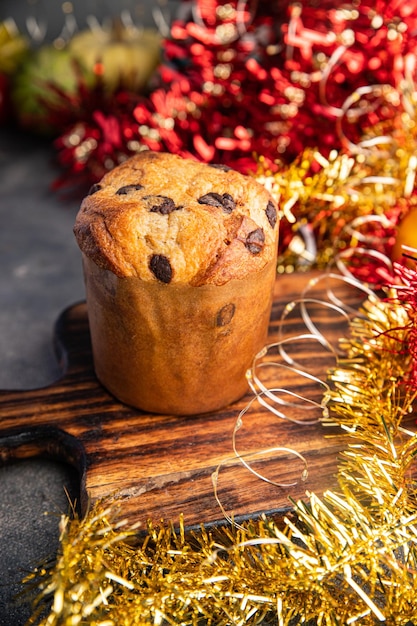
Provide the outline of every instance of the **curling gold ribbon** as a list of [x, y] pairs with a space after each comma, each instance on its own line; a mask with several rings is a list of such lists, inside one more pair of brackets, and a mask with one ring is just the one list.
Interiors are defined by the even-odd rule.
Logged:
[[[305, 287], [300, 297], [289, 302], [285, 307], [281, 315], [277, 341], [268, 344], [256, 354], [246, 376], [253, 396], [237, 417], [232, 436], [233, 458], [238, 460], [242, 466], [260, 480], [280, 488], [288, 488], [297, 485], [299, 481], [286, 483], [269, 478], [252, 467], [251, 461], [263, 455], [270, 455], [284, 453], [292, 455], [304, 464], [299, 480], [305, 482], [308, 476], [308, 463], [301, 452], [289, 447], [273, 445], [264, 449], [244, 454], [239, 452], [236, 439], [237, 434], [244, 424], [243, 419], [256, 401], [273, 417], [303, 426], [312, 425], [328, 418], [328, 402], [331, 390], [327, 380], [328, 372], [327, 367], [322, 378], [312, 373], [295, 357], [290, 355], [288, 347], [314, 341], [336, 362], [339, 357], [344, 355], [343, 350], [332, 344], [323, 331], [319, 329], [310, 307], [320, 307], [340, 317], [341, 321], [347, 328], [353, 315], [361, 315], [359, 307], [363, 300], [375, 294], [371, 288], [349, 275], [327, 272], [312, 278]], [[315, 388], [315, 397], [304, 395], [290, 388], [277, 385], [274, 377], [264, 380], [262, 376], [263, 370], [283, 370], [301, 379]], [[283, 336], [287, 320], [297, 307], [300, 311], [300, 319], [308, 332], [302, 332], [287, 337]], [[237, 524], [226, 511], [219, 494], [218, 485], [220, 471], [229, 459], [220, 463], [212, 475], [214, 495], [225, 519], [233, 524]], [[336, 286], [349, 287], [358, 293], [358, 306], [354, 307], [343, 300], [336, 292]], [[312, 297], [313, 290], [320, 286], [321, 297]], [[320, 413], [313, 418], [305, 417], [311, 410]], [[277, 358], [272, 357], [272, 351], [277, 351]]]

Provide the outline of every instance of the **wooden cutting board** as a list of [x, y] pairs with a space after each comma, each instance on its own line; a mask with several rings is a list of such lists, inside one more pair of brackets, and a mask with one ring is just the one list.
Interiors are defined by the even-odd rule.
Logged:
[[[236, 403], [218, 412], [190, 417], [148, 414], [126, 406], [115, 400], [97, 381], [93, 368], [86, 305], [78, 303], [64, 311], [57, 321], [54, 335], [63, 376], [48, 387], [38, 389], [0, 392], [0, 457], [3, 463], [36, 456], [46, 456], [72, 463], [79, 470], [81, 507], [84, 512], [89, 502], [108, 496], [120, 498], [123, 516], [133, 522], [165, 519], [176, 523], [182, 513], [187, 527], [224, 520], [224, 511], [238, 519], [265, 513], [278, 515], [292, 507], [289, 498], [302, 498], [307, 490], [319, 493], [335, 486], [335, 476], [341, 441], [333, 437], [319, 422], [301, 425], [276, 416], [255, 400], [248, 411], [242, 416], [242, 426], [236, 431], [236, 442], [239, 452], [256, 472], [288, 487], [265, 482], [243, 465], [233, 452], [232, 437], [239, 415], [254, 396], [250, 393]], [[307, 332], [297, 303], [290, 314], [288, 305], [300, 297], [306, 285], [311, 285], [312, 274], [277, 276], [269, 336], [269, 342]], [[289, 389], [320, 401], [321, 386], [276, 365], [263, 369], [270, 386]], [[315, 341], [291, 341], [287, 348], [322, 377], [335, 360]], [[318, 326], [334, 342], [346, 332], [346, 325], [338, 315], [334, 315], [319, 305], [311, 304]], [[320, 408], [306, 411], [297, 406], [290, 409], [290, 417], [309, 421], [320, 418]], [[342, 286], [342, 300], [358, 300], [358, 294]], [[290, 449], [302, 455], [307, 464], [308, 480], [300, 480], [305, 465]], [[312, 294], [327, 299], [321, 279]], [[212, 475], [217, 471], [217, 492], [223, 511], [215, 497]]]

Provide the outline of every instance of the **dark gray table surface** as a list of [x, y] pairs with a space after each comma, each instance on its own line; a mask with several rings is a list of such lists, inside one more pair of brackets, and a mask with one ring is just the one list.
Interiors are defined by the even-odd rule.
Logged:
[[[60, 374], [53, 350], [52, 335], [55, 321], [63, 309], [85, 297], [79, 250], [73, 236], [72, 229], [80, 198], [63, 199], [50, 187], [57, 174], [51, 143], [14, 130], [1, 129], [0, 134], [0, 213], [1, 217], [0, 240], [0, 388], [15, 390], [48, 385]], [[0, 626], [17, 626], [24, 624], [31, 612], [29, 602], [15, 601], [15, 595], [20, 589], [21, 577], [38, 562], [56, 552], [58, 545], [58, 526], [60, 514], [68, 512], [67, 488], [74, 499], [77, 495], [77, 477], [71, 467], [48, 460], [28, 460], [0, 467]]]

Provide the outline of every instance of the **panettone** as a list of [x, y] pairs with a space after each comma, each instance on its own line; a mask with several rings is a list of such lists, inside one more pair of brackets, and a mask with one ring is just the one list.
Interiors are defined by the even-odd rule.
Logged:
[[88, 309], [96, 374], [107, 389], [123, 402], [153, 412], [191, 414], [217, 409], [242, 396], [247, 388], [245, 373], [255, 353], [264, 345], [270, 312], [277, 251], [278, 219], [275, 204], [266, 189], [252, 178], [225, 167], [205, 164], [166, 153], [143, 151], [107, 173], [83, 201], [74, 226], [75, 235], [83, 255]]

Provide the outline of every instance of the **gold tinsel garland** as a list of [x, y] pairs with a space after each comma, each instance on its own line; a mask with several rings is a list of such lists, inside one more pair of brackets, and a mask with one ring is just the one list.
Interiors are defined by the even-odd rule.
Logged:
[[[280, 248], [278, 262], [278, 272], [315, 268], [325, 269], [340, 256], [349, 263], [358, 250], [363, 279], [367, 280], [373, 272], [367, 265], [373, 257], [379, 260], [385, 255], [388, 266], [398, 227], [402, 220], [416, 205], [415, 185], [417, 166], [415, 153], [416, 137], [416, 92], [414, 84], [407, 85], [400, 91], [388, 85], [369, 86], [381, 100], [394, 109], [395, 113], [389, 122], [382, 122], [369, 129], [358, 144], [349, 143], [347, 151], [332, 150], [326, 157], [317, 149], [307, 148], [290, 164], [278, 164], [274, 171], [262, 156], [258, 159], [256, 176], [271, 192], [277, 202], [282, 215]], [[363, 105], [364, 96], [357, 91], [348, 100]]]
[[323, 424], [340, 427], [347, 445], [341, 456], [338, 473], [338, 491], [328, 491], [321, 497], [307, 492], [305, 500], [293, 503], [293, 512], [280, 523], [266, 517], [239, 525], [228, 524], [211, 530], [202, 526], [200, 530], [186, 533], [181, 519], [178, 532], [172, 524], [148, 525], [146, 536], [141, 538], [118, 521], [120, 512], [102, 502], [93, 507], [84, 519], [61, 518], [61, 548], [55, 565], [34, 572], [26, 581], [38, 590], [32, 623], [36, 623], [36, 613], [52, 596], [52, 607], [42, 626], [73, 626], [80, 623], [101, 626], [156, 624], [255, 624], [263, 621], [285, 626], [314, 620], [320, 626], [382, 623], [409, 626], [417, 619], [417, 493], [413, 470], [417, 446], [417, 434], [404, 426], [404, 419], [411, 411], [416, 392], [407, 382], [413, 363], [408, 348], [410, 328], [415, 321], [413, 306], [393, 298], [381, 300], [372, 294], [350, 325], [350, 337], [340, 341], [345, 354], [328, 374], [330, 390], [323, 399]]

